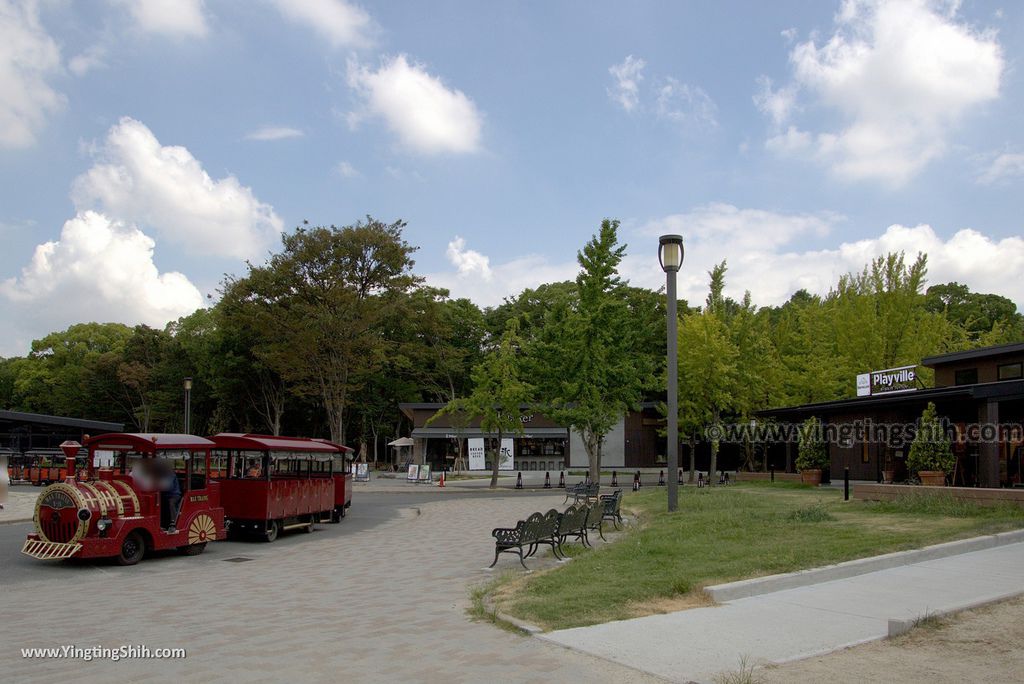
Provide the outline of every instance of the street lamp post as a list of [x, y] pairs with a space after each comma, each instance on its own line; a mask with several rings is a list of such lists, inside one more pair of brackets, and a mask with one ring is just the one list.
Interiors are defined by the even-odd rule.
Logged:
[[668, 511], [676, 511], [678, 507], [678, 479], [676, 475], [678, 468], [678, 375], [677, 302], [676, 277], [683, 261], [684, 253], [682, 237], [678, 235], [664, 235], [659, 238], [659, 261], [667, 279], [667, 391], [668, 405], [667, 464], [670, 475], [667, 482], [668, 488]]
[[190, 376], [183, 379], [183, 384], [185, 399], [185, 427], [184, 431], [186, 434], [190, 434], [190, 398], [193, 380]]

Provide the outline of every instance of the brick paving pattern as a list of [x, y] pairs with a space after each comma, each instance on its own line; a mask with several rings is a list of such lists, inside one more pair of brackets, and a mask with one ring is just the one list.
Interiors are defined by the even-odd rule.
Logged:
[[[494, 558], [490, 530], [562, 502], [556, 498], [526, 495], [510, 498], [453, 497], [425, 504], [371, 530], [329, 538], [309, 535], [308, 542], [284, 547], [254, 543], [242, 553], [253, 562], [195, 564], [195, 560], [174, 556], [149, 559], [134, 567], [66, 565], [66, 581], [28, 582], [4, 591], [0, 612], [0, 669], [9, 682], [55, 681], [74, 678], [80, 681], [234, 681], [473, 682], [645, 682], [657, 680], [619, 665], [468, 619], [469, 588], [493, 576], [483, 569]], [[107, 662], [21, 659], [20, 648], [64, 645], [117, 647], [122, 644], [188, 648], [187, 659]], [[227, 557], [240, 555], [212, 543], [205, 553]], [[496, 569], [518, 567], [518, 560], [504, 553]]]

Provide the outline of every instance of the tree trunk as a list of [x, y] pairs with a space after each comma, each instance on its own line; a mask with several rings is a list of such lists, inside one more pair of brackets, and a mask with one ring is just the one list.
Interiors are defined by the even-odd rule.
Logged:
[[503, 434], [501, 430], [498, 430], [497, 445], [493, 451], [492, 474], [489, 489], [496, 489], [499, 474], [500, 456], [501, 456], [500, 452]]
[[589, 468], [590, 481], [593, 483], [600, 483], [602, 453], [603, 449], [604, 435], [600, 435], [593, 439], [594, 446], [593, 453], [588, 452]]
[[[716, 439], [712, 439], [711, 444], [711, 451], [709, 469], [709, 484], [714, 482], [714, 476], [717, 471], [717, 458], [719, 445], [719, 441]], [[720, 414], [719, 410], [716, 408], [713, 413], [713, 425], [718, 426]]]
[[695, 476], [695, 460], [696, 440], [691, 436], [688, 443], [689, 445], [689, 467], [688, 482], [693, 485]]

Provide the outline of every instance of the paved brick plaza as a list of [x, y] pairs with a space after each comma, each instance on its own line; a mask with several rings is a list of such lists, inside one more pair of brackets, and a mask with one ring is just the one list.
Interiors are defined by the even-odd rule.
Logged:
[[[0, 617], [0, 664], [8, 681], [47, 681], [81, 676], [85, 681], [159, 681], [173, 677], [181, 681], [338, 681], [505, 682], [596, 681], [633, 682], [656, 681], [632, 670], [467, 619], [468, 587], [492, 576], [483, 569], [493, 557], [490, 529], [560, 503], [562, 498], [524, 494], [500, 498], [449, 496], [421, 506], [419, 517], [409, 508], [396, 518], [366, 531], [330, 536], [315, 533], [289, 545], [262, 544], [209, 546], [203, 559], [244, 556], [256, 559], [250, 563], [206, 562], [176, 557], [148, 560], [133, 568], [70, 566], [60, 581], [22, 583], [5, 590]], [[67, 660], [22, 660], [19, 648], [70, 645], [115, 647], [126, 643], [188, 648], [188, 659], [106, 662]], [[498, 568], [518, 567], [517, 561], [505, 553]], [[364, 496], [385, 497], [389, 494], [365, 492]]]

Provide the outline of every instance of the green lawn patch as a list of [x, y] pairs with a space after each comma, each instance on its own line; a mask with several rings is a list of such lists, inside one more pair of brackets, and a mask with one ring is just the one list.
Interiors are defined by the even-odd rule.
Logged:
[[577, 627], [706, 604], [701, 588], [718, 583], [809, 568], [952, 540], [1024, 527], [1024, 510], [1017, 508], [985, 508], [951, 501], [935, 503], [916, 496], [886, 503], [843, 501], [841, 491], [781, 483], [745, 483], [726, 487], [680, 489], [679, 511], [667, 514], [665, 488], [627, 494], [622, 505], [638, 514], [641, 523], [627, 530], [617, 542], [581, 553], [569, 564], [513, 580], [495, 589], [494, 596], [502, 611], [547, 629]]

